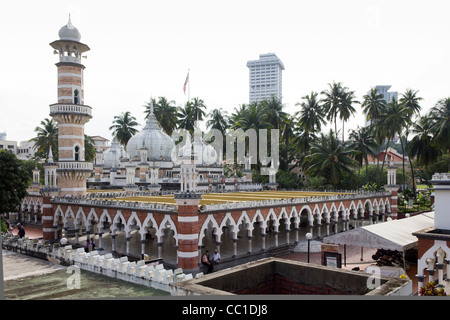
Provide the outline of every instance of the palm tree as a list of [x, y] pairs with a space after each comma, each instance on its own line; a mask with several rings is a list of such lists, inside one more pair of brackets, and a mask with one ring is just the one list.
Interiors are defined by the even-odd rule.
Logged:
[[435, 106], [431, 108], [429, 116], [432, 122], [431, 126], [434, 134], [434, 139], [433, 139], [437, 146], [438, 146], [450, 153], [450, 97], [444, 98], [438, 101]]
[[249, 105], [244, 109], [239, 118], [237, 122], [238, 126], [245, 131], [252, 129], [256, 130], [257, 133], [259, 129], [266, 129], [271, 128], [271, 125], [268, 120], [269, 120], [267, 110], [264, 104], [253, 103]]
[[229, 124], [229, 127], [234, 130], [238, 129], [239, 127], [239, 121], [241, 118], [245, 110], [246, 110], [248, 106], [247, 104], [243, 104], [239, 106], [239, 108], [234, 107], [234, 111], [231, 115], [228, 120]]
[[387, 104], [387, 106], [381, 113], [377, 119], [375, 123], [375, 129], [378, 135], [387, 138], [387, 143], [381, 170], [382, 173], [383, 170], [390, 142], [394, 137], [397, 132], [400, 135], [403, 128], [406, 128], [409, 120], [409, 111], [394, 98], [393, 98], [391, 102]]
[[208, 117], [210, 118], [206, 123], [207, 128], [218, 129], [224, 136], [226, 131], [229, 127], [227, 119], [227, 112], [221, 109], [213, 109], [209, 114], [208, 112]]
[[[267, 111], [264, 104], [258, 103], [253, 103], [249, 105], [246, 105], [239, 110], [239, 113], [234, 115], [232, 130], [241, 129], [245, 132], [251, 129], [255, 130], [257, 138], [257, 150], [259, 150], [259, 133], [258, 135], [260, 129], [270, 129], [271, 125], [268, 121]], [[249, 146], [246, 142], [246, 148], [245, 153], [247, 153]]]
[[412, 116], [414, 114], [419, 115], [420, 111], [421, 111], [421, 107], [419, 103], [422, 99], [421, 97], [417, 97], [418, 91], [415, 91], [411, 89], [407, 89], [401, 96], [400, 100], [399, 98], [399, 103], [403, 105]]
[[194, 120], [194, 121], [197, 120], [201, 121], [205, 115], [206, 105], [205, 105], [203, 100], [197, 97], [193, 99], [192, 105], [192, 109]]
[[373, 122], [375, 121], [386, 106], [386, 102], [382, 94], [378, 92], [377, 88], [371, 88], [367, 94], [363, 96], [363, 101], [361, 105], [363, 111], [366, 115], [366, 120]]
[[52, 156], [54, 160], [57, 160], [58, 142], [58, 127], [56, 122], [51, 119], [46, 118], [40, 122], [41, 127], [37, 126], [34, 130], [38, 135], [30, 140], [35, 142], [34, 148], [36, 151], [35, 158], [47, 158], [49, 153], [50, 145], [52, 150]]
[[341, 102], [339, 105], [339, 117], [342, 121], [343, 122], [342, 133], [342, 139], [343, 143], [345, 141], [344, 136], [345, 131], [344, 129], [344, 125], [347, 120], [353, 115], [355, 114], [356, 110], [353, 106], [353, 104], [358, 103], [360, 102], [356, 100], [355, 101], [355, 96], [354, 91], [349, 91], [348, 88], [343, 88]]
[[96, 151], [95, 144], [91, 137], [85, 134], [85, 138], [84, 142], [85, 148], [85, 161], [90, 162], [91, 162], [95, 159], [96, 155]]
[[305, 166], [306, 168], [305, 173], [317, 176], [321, 176], [328, 180], [335, 189], [341, 180], [342, 173], [346, 173], [351, 175], [354, 174], [353, 169], [358, 166], [358, 162], [352, 157], [354, 150], [350, 149], [347, 144], [339, 142], [332, 131], [330, 129], [330, 132], [326, 137], [323, 133], [318, 141], [311, 144], [310, 154], [305, 157]]
[[300, 106], [302, 108], [294, 114], [298, 119], [298, 123], [301, 128], [306, 131], [314, 133], [320, 131], [322, 125], [326, 123], [323, 112], [322, 106], [320, 105], [320, 101], [317, 97], [318, 93], [314, 92], [310, 92], [312, 93], [301, 98], [304, 100], [300, 103], [296, 103], [296, 106]]
[[178, 128], [187, 130], [192, 134], [194, 130], [194, 123], [195, 119], [193, 115], [193, 113], [192, 102], [186, 102], [185, 106], [183, 107], [178, 107], [178, 115], [177, 113], [178, 121]]
[[283, 104], [282, 104], [280, 99], [279, 99], [274, 96], [269, 100], [264, 100], [260, 102], [267, 111], [268, 115], [268, 119], [267, 120], [272, 126], [272, 128], [276, 129], [280, 129], [280, 128], [282, 124], [285, 120], [287, 116], [287, 115], [283, 110], [282, 112], [283, 106]]
[[432, 124], [431, 119], [426, 116], [423, 116], [419, 118], [418, 122], [414, 123], [412, 129], [412, 133], [415, 134], [411, 141], [409, 141], [407, 147], [410, 158], [415, 157], [417, 160], [418, 164], [425, 166], [425, 175], [427, 182], [429, 177], [428, 167], [431, 163], [436, 161], [441, 154], [440, 149], [436, 147], [433, 143]]
[[[409, 117], [405, 126], [403, 131], [406, 142], [407, 144], [407, 139], [410, 126], [412, 122], [412, 116], [415, 115], [419, 116], [420, 111], [421, 107], [419, 103], [423, 98], [417, 96], [418, 92], [411, 89], [407, 89], [401, 96], [399, 100], [400, 104], [405, 108], [407, 113], [408, 113]], [[412, 179], [412, 185], [414, 197], [415, 197], [415, 180], [413, 166], [411, 157], [409, 157], [409, 161], [411, 169]], [[401, 132], [399, 132], [402, 149], [403, 155], [405, 155], [405, 148], [401, 134]], [[405, 179], [405, 157], [403, 156], [402, 162], [403, 170], [403, 175]]]
[[[163, 130], [170, 136], [177, 126], [178, 118], [178, 111], [173, 100], [169, 101], [164, 97], [159, 97], [157, 102], [153, 98], [153, 111], [156, 118]], [[145, 114], [147, 119], [151, 111], [151, 105], [150, 107], [151, 102], [147, 102], [144, 106], [146, 109]]]
[[333, 81], [333, 83], [328, 85], [329, 89], [320, 93], [326, 97], [322, 99], [323, 103], [322, 105], [324, 113], [329, 121], [334, 121], [335, 127], [335, 133], [337, 136], [337, 119], [339, 112], [342, 96], [343, 88], [340, 82], [337, 83]]
[[375, 153], [378, 147], [378, 145], [375, 140], [375, 138], [372, 127], [358, 127], [357, 130], [352, 130], [350, 134], [350, 139], [349, 144], [350, 148], [356, 151], [355, 158], [358, 162], [361, 169], [364, 160], [365, 164], [367, 173], [368, 167], [368, 156], [375, 157]]
[[138, 124], [135, 117], [131, 115], [130, 111], [126, 111], [119, 116], [114, 116], [113, 124], [108, 129], [113, 131], [113, 135], [122, 146], [126, 147], [129, 140], [133, 135], [137, 133], [138, 130], [135, 128]]

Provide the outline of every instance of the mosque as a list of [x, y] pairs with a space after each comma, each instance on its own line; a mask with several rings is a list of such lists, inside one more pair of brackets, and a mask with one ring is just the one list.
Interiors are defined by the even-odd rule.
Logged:
[[224, 163], [222, 153], [204, 138], [197, 125], [193, 135], [184, 134], [182, 140], [168, 135], [162, 130], [151, 107], [144, 128], [130, 139], [123, 149], [115, 138], [108, 150], [98, 151], [94, 163], [86, 161], [84, 153], [84, 126], [93, 116], [91, 107], [85, 104], [84, 94], [82, 54], [90, 48], [80, 41], [80, 33], [72, 24], [69, 17], [68, 23], [59, 30], [59, 39], [49, 44], [59, 56], [57, 64], [58, 94], [56, 103], [50, 105], [50, 115], [58, 124], [58, 161], [53, 161], [51, 149], [44, 167], [44, 186], [39, 184], [39, 170], [33, 171], [33, 184], [17, 213], [10, 213], [12, 219], [42, 223], [43, 241], [57, 242], [65, 236], [72, 245], [85, 246], [87, 239], [94, 238], [100, 251], [121, 254], [138, 259], [146, 255], [160, 259], [165, 265], [195, 273], [201, 271], [200, 259], [205, 248], [214, 248], [230, 263], [252, 259], [296, 245], [307, 234], [318, 238], [350, 229], [350, 218], [356, 227], [365, 218], [371, 225], [397, 217], [397, 187], [394, 180], [392, 187], [382, 192], [342, 191], [338, 192], [278, 191], [273, 161], [268, 162], [269, 183], [265, 185], [252, 183], [251, 164], [255, 160], [248, 156], [243, 157], [243, 171], [233, 172], [231, 177], [225, 175], [228, 164]]
[[185, 134], [183, 141], [176, 145], [173, 139], [163, 131], [156, 118], [152, 106], [144, 128], [130, 139], [124, 149], [114, 137], [110, 149], [97, 151], [95, 163], [85, 162], [84, 155], [84, 126], [92, 117], [92, 108], [84, 104], [83, 71], [85, 67], [81, 62], [82, 54], [89, 50], [88, 46], [80, 42], [81, 35], [77, 28], [73, 26], [69, 17], [68, 23], [59, 30], [60, 39], [51, 43], [55, 54], [59, 54], [60, 60], [57, 64], [58, 70], [58, 103], [50, 105], [50, 114], [58, 124], [59, 144], [58, 148], [59, 158], [56, 170], [59, 174], [60, 193], [76, 196], [86, 194], [86, 189], [124, 189], [129, 192], [140, 191], [148, 191], [154, 193], [181, 190], [181, 163], [188, 159], [195, 163], [195, 181], [197, 192], [218, 192], [244, 190], [262, 190], [261, 184], [252, 184], [251, 170], [249, 158], [247, 158], [243, 177], [238, 178], [236, 174], [230, 178], [225, 177], [222, 153], [217, 152], [215, 148], [204, 141], [201, 130], [196, 126], [193, 138]]

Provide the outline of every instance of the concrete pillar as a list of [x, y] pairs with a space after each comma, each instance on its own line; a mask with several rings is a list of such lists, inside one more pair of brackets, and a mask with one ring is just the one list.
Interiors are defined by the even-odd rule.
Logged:
[[51, 202], [51, 197], [49, 196], [43, 196], [43, 218], [42, 216], [43, 224], [43, 239], [46, 240], [53, 241], [51, 240], [56, 240], [55, 235], [55, 229], [53, 225], [54, 214], [53, 205]]

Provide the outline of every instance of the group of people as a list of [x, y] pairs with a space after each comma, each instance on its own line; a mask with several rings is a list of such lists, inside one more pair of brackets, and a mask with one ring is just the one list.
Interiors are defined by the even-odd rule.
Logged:
[[91, 237], [90, 239], [88, 238], [86, 242], [85, 248], [85, 252], [90, 252], [94, 250], [95, 248], [95, 243], [94, 238]]
[[207, 274], [213, 272], [214, 265], [219, 263], [219, 262], [221, 258], [220, 254], [217, 249], [215, 251], [212, 260], [210, 257], [209, 252], [210, 251], [206, 250], [202, 257], [202, 264], [207, 267]]
[[18, 230], [18, 234], [20, 238], [23, 238], [25, 235], [25, 230], [23, 226], [20, 222], [13, 226], [7, 221], [9, 220], [5, 220], [6, 225], [8, 234], [9, 233], [12, 234], [14, 229], [17, 228]]

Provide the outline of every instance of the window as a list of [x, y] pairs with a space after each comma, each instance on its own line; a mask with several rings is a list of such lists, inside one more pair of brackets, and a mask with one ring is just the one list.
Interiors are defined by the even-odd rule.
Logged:
[[75, 89], [74, 92], [74, 104], [79, 104], [79, 93], [77, 89]]
[[79, 146], [75, 146], [74, 151], [74, 159], [75, 161], [79, 161], [80, 159], [80, 151]]

